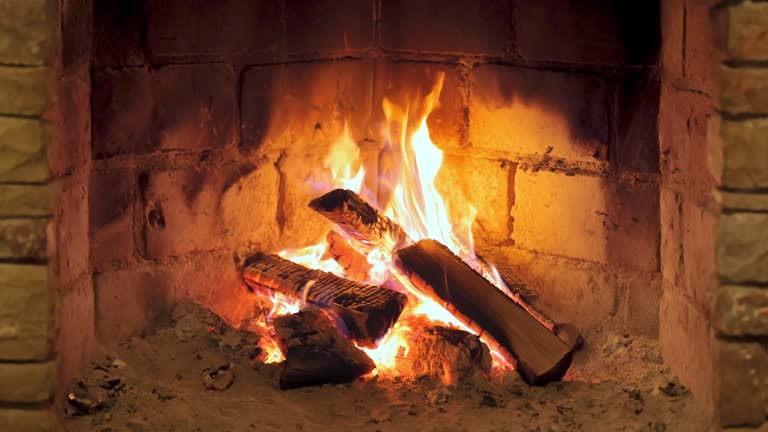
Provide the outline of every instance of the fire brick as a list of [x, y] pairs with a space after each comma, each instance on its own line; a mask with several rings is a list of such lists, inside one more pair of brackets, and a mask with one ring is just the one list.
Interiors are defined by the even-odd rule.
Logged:
[[645, 73], [632, 73], [620, 80], [617, 93], [617, 138], [611, 152], [611, 159], [623, 170], [654, 173], [659, 171], [659, 143], [658, 116], [660, 92], [660, 82], [644, 77]]
[[57, 177], [70, 173], [83, 166], [91, 159], [91, 105], [90, 101], [91, 93], [91, 83], [87, 65], [83, 65], [82, 69], [70, 76], [62, 78], [58, 84], [55, 99], [55, 104], [52, 108], [52, 119], [53, 125], [48, 128], [49, 133], [55, 130], [55, 139], [46, 138], [50, 141], [47, 147], [47, 159], [51, 177]]
[[92, 38], [93, 42], [92, 53], [93, 64], [98, 68], [134, 65], [142, 65], [145, 61], [145, 48], [142, 41], [146, 20], [145, 15], [145, 1], [127, 0], [112, 0], [108, 1], [92, 1], [93, 6], [93, 31]]
[[[366, 135], [370, 117], [370, 106], [373, 72], [372, 63], [357, 60], [308, 64], [302, 63], [283, 66], [251, 67], [244, 72], [241, 91], [242, 119], [242, 149], [255, 150], [266, 143], [263, 150], [279, 151], [287, 140], [301, 146], [322, 142], [326, 147], [336, 139], [343, 128], [344, 121], [348, 121], [351, 135], [357, 141], [361, 141]], [[314, 152], [320, 151], [314, 146]]]
[[201, 2], [192, 0], [154, 0], [147, 3], [147, 35], [149, 49], [153, 55], [174, 55], [207, 54], [221, 55], [260, 52], [275, 52], [279, 49], [282, 38], [282, 29], [280, 13], [280, 0], [221, 0]]
[[168, 150], [200, 150], [220, 148], [235, 143], [234, 124], [236, 102], [234, 73], [228, 66], [217, 64], [167, 66], [155, 70], [129, 69], [96, 73], [93, 78], [92, 116], [93, 126], [93, 158], [99, 159], [122, 154], [145, 154], [159, 149]]
[[555, 0], [541, 0], [532, 2], [518, 2], [517, 18], [518, 26], [517, 48], [524, 59], [531, 61], [554, 61], [570, 63], [613, 64], [655, 64], [660, 37], [660, 29], [658, 24], [659, 4], [654, 2], [631, 3], [606, 0], [583, 2], [566, 2]]
[[659, 125], [660, 169], [662, 178], [671, 183], [685, 185], [686, 191], [703, 201], [711, 198], [711, 192], [716, 186], [720, 176], [718, 166], [721, 150], [716, 140], [711, 139], [712, 123], [719, 120], [714, 114], [715, 106], [709, 98], [690, 92], [682, 91], [665, 84], [661, 90], [661, 102], [659, 110]]
[[95, 269], [100, 270], [109, 262], [130, 260], [134, 253], [133, 212], [136, 195], [136, 174], [129, 169], [116, 167], [103, 172], [95, 171], [90, 174], [88, 194], [88, 212], [91, 264]]
[[289, 53], [308, 53], [327, 52], [366, 48], [373, 45], [373, 12], [374, 1], [346, 0], [315, 0], [310, 2], [299, 0], [288, 0], [285, 5], [287, 37], [287, 44]]
[[658, 189], [655, 185], [636, 186], [620, 183], [615, 180], [588, 176], [571, 176], [543, 171], [537, 172], [519, 171], [515, 177], [515, 194], [518, 198], [512, 212], [515, 223], [514, 237], [515, 243], [526, 249], [602, 263], [617, 264], [642, 270], [654, 271], [658, 269], [659, 225]]
[[249, 244], [260, 241], [263, 247], [270, 249], [277, 235], [275, 226], [278, 179], [274, 167], [268, 163], [256, 168], [248, 164], [240, 165], [233, 164], [216, 168], [163, 171], [149, 174], [140, 200], [143, 204], [141, 226], [145, 244], [144, 256], [149, 259], [165, 259], [198, 251], [208, 251], [227, 246]]
[[437, 180], [437, 185], [449, 209], [449, 214], [452, 221], [458, 221], [468, 216], [466, 212], [470, 206], [479, 211], [476, 218], [473, 231], [477, 242], [483, 245], [492, 245], [501, 243], [509, 239], [512, 220], [510, 214], [511, 207], [514, 203], [513, 178], [516, 167], [510, 162], [462, 157], [451, 155], [446, 155]]
[[511, 2], [504, 0], [481, 1], [464, 0], [447, 2], [439, 0], [412, 1], [404, 0], [390, 0], [381, 3], [381, 33], [382, 45], [386, 48], [398, 50], [419, 50], [437, 52], [500, 55], [504, 54], [511, 44], [514, 26], [513, 14]]
[[[428, 117], [428, 125], [431, 139], [438, 148], [460, 148], [466, 140], [467, 130], [467, 84], [460, 67], [430, 63], [382, 61], [376, 63], [376, 80], [374, 88], [372, 129], [374, 133], [385, 133], [379, 139], [385, 141], [386, 131], [382, 126], [386, 121], [382, 107], [382, 103], [385, 97], [398, 106], [407, 107], [414, 112], [418, 112], [422, 107], [418, 105], [432, 90], [440, 74], [444, 74], [444, 82], [438, 103]], [[415, 117], [410, 121], [416, 121]]]
[[605, 160], [609, 141], [609, 127], [608, 98], [606, 86], [601, 80], [585, 75], [494, 65], [485, 65], [472, 70], [471, 85], [469, 139], [472, 146], [499, 151], [511, 156], [531, 154], [548, 154], [552, 157], [586, 161]]

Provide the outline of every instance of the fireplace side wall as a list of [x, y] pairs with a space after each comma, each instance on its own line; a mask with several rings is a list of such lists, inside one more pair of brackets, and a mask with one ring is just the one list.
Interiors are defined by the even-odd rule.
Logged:
[[713, 412], [713, 392], [714, 366], [712, 360], [712, 327], [710, 302], [715, 283], [716, 265], [717, 230], [720, 208], [716, 192], [720, 177], [718, 163], [721, 150], [717, 136], [720, 121], [717, 111], [719, 102], [717, 89], [715, 37], [711, 6], [708, 2], [673, 1], [662, 3], [662, 86], [659, 117], [661, 184], [661, 269], [663, 277], [660, 311], [660, 339], [663, 357], [685, 385], [690, 387], [709, 415]]
[[[439, 69], [447, 75], [440, 106], [429, 119], [434, 140], [447, 153], [438, 186], [458, 209], [467, 200], [477, 203], [479, 211], [475, 232], [478, 248], [507, 275], [521, 275], [539, 295], [538, 304], [556, 317], [586, 328], [606, 325], [656, 335], [658, 331], [659, 271], [658, 141], [656, 117], [660, 87], [656, 71], [658, 10], [653, 7], [607, 12], [598, 0], [584, 8], [571, 8], [567, 2], [470, 2], [327, 1], [315, 2], [226, 0], [195, 9], [181, 1], [96, 3], [91, 83], [93, 133], [89, 215], [97, 326], [104, 337], [136, 333], [175, 299], [188, 295], [235, 319], [249, 312], [236, 266], [249, 252], [307, 245], [321, 240], [330, 226], [305, 206], [319, 191], [308, 186], [347, 117], [370, 173], [386, 172], [381, 100], [428, 91]], [[541, 39], [537, 29], [550, 27], [554, 19], [564, 38]], [[587, 34], [584, 29], [608, 29], [616, 38]], [[632, 26], [638, 17], [652, 25]]]

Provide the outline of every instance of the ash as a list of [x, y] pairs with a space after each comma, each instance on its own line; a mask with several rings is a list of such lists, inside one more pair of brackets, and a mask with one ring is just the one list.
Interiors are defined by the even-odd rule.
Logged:
[[514, 371], [485, 378], [479, 373], [451, 386], [444, 386], [439, 378], [425, 377], [413, 380], [375, 377], [341, 385], [327, 385], [280, 391], [277, 382], [281, 364], [260, 364], [258, 349], [254, 348], [259, 335], [234, 329], [214, 319], [209, 312], [200, 307], [194, 318], [171, 319], [144, 334], [103, 349], [103, 353], [72, 387], [69, 397], [80, 403], [65, 402], [65, 431], [133, 432], [310, 431], [498, 431], [552, 432], [561, 431], [701, 431], [707, 428], [690, 393], [668, 374], [654, 341], [627, 335], [588, 333], [585, 349], [579, 353], [565, 381], [541, 387], [529, 387]]

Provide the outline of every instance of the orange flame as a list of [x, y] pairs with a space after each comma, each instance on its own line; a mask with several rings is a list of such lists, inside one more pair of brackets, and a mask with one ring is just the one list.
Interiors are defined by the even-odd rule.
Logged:
[[[463, 218], [451, 223], [445, 202], [435, 186], [435, 180], [443, 162], [443, 152], [431, 141], [427, 121], [428, 115], [437, 107], [444, 79], [441, 73], [428, 95], [413, 105], [418, 111], [416, 122], [411, 120], [411, 106], [399, 107], [386, 98], [381, 105], [387, 121], [387, 146], [400, 161], [393, 179], [391, 200], [385, 204], [371, 202], [402, 227], [413, 241], [430, 238], [440, 241], [504, 292], [510, 293], [494, 268], [487, 269], [479, 264], [474, 253], [472, 231], [476, 210], [472, 203], [464, 203]], [[397, 375], [397, 361], [408, 352], [409, 335], [418, 330], [414, 326], [425, 321], [416, 317], [426, 316], [429, 321], [441, 323], [473, 332], [442, 306], [418, 291], [409, 280], [395, 269], [392, 262], [393, 243], [365, 252], [372, 269], [367, 282], [375, 284], [394, 283], [409, 297], [409, 304], [398, 321], [374, 348], [363, 348], [377, 365], [376, 375]], [[360, 158], [360, 149], [352, 138], [346, 123], [342, 133], [332, 146], [324, 163], [329, 175], [328, 188], [345, 188], [360, 193], [365, 175]], [[280, 251], [280, 256], [307, 267], [324, 270], [343, 276], [343, 269], [332, 259], [326, 256], [327, 246], [324, 240], [316, 245], [298, 249]], [[292, 310], [298, 306], [272, 297], [277, 309]], [[509, 365], [498, 353], [494, 353], [494, 366], [505, 368]], [[263, 348], [271, 353], [270, 360], [283, 357], [274, 353], [274, 347]], [[449, 382], [454, 377], [444, 377]]]

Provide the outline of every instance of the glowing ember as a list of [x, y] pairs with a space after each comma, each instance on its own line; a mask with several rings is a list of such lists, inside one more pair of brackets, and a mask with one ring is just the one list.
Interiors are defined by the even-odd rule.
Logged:
[[[393, 178], [393, 184], [386, 184], [392, 190], [392, 198], [386, 203], [370, 202], [403, 228], [411, 240], [434, 239], [444, 244], [503, 291], [510, 294], [495, 269], [480, 266], [474, 253], [472, 229], [477, 209], [467, 202], [460, 219], [451, 223], [445, 202], [435, 187], [435, 180], [443, 162], [443, 152], [431, 141], [427, 123], [428, 114], [437, 106], [443, 83], [441, 74], [428, 96], [412, 106], [398, 107], [385, 98], [382, 106], [388, 125], [387, 146], [399, 159]], [[397, 375], [397, 362], [407, 354], [409, 336], [426, 322], [438, 323], [472, 332], [441, 305], [423, 295], [402, 275], [393, 267], [392, 258], [394, 239], [388, 244], [369, 251], [360, 251], [372, 266], [367, 283], [380, 285], [384, 284], [409, 296], [409, 305], [389, 333], [380, 340], [376, 348], [362, 348], [377, 364], [376, 375]], [[345, 125], [343, 131], [331, 148], [324, 164], [330, 175], [327, 183], [328, 189], [343, 188], [360, 193], [365, 176], [360, 157], [360, 150]], [[344, 269], [328, 255], [325, 240], [313, 246], [281, 251], [280, 256], [309, 268], [318, 269], [344, 276]], [[299, 304], [269, 295], [275, 307], [264, 318], [263, 325], [266, 329], [272, 316], [298, 310]], [[267, 355], [269, 363], [282, 360], [282, 355], [274, 340], [264, 339], [260, 345]], [[510, 366], [495, 352], [494, 367], [505, 368]], [[385, 179], [376, 179], [381, 185]], [[450, 382], [453, 377], [443, 377]]]

